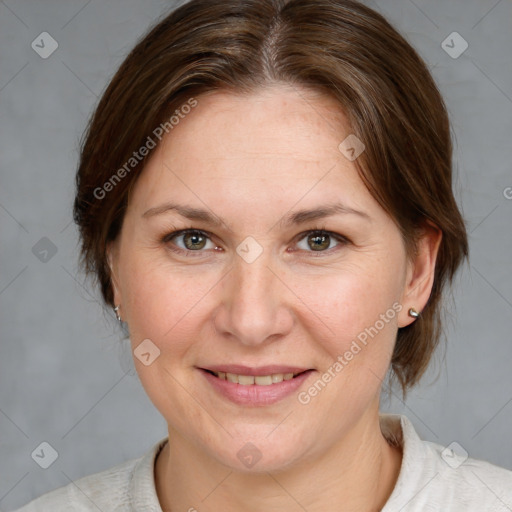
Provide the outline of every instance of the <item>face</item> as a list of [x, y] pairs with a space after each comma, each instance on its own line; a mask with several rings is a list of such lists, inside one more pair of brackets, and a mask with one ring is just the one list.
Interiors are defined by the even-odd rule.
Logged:
[[[296, 464], [325, 452], [378, 409], [379, 388], [388, 368], [398, 327], [410, 323], [405, 310], [412, 305], [406, 297], [411, 270], [398, 228], [364, 186], [354, 166], [337, 147], [352, 132], [337, 103], [309, 91], [276, 86], [251, 95], [239, 96], [220, 91], [197, 97], [198, 105], [172, 129], [156, 149], [133, 189], [120, 236], [110, 249], [116, 303], [129, 327], [135, 364], [144, 388], [169, 425], [169, 431], [207, 457], [239, 470], [249, 469], [246, 455], [262, 456], [254, 470], [266, 471]], [[317, 211], [340, 205], [323, 216]]]

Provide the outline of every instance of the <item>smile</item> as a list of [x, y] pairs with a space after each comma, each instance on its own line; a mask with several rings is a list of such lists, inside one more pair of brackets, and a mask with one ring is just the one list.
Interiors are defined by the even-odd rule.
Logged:
[[268, 375], [257, 376], [249, 375], [244, 375], [222, 372], [211, 372], [217, 377], [222, 380], [226, 380], [233, 383], [237, 383], [244, 386], [253, 385], [267, 386], [279, 383], [285, 380], [290, 380], [303, 372], [293, 373], [276, 373]]
[[266, 406], [274, 404], [294, 394], [315, 371], [314, 369], [286, 368], [286, 372], [279, 372], [275, 369], [267, 368], [254, 369], [246, 368], [241, 368], [235, 372], [233, 367], [231, 372], [214, 369], [197, 368], [205, 378], [208, 386], [219, 397], [227, 400], [238, 405], [251, 406]]

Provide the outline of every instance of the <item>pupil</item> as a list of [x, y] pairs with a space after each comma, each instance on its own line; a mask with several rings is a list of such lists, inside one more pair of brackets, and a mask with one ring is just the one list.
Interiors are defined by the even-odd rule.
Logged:
[[[321, 249], [329, 246], [329, 245], [328, 241], [329, 237], [328, 235], [315, 235], [312, 237], [314, 241], [315, 240], [314, 244], [312, 248], [316, 251], [319, 247]], [[326, 240], [327, 241], [327, 245], [325, 245]], [[324, 245], [321, 245], [323, 241]], [[320, 241], [320, 243], [317, 242]]]
[[[188, 248], [197, 248], [196, 246], [201, 244], [201, 238], [203, 242], [205, 238], [201, 235], [197, 234], [190, 234], [190, 233], [185, 237], [185, 241], [190, 240], [191, 240], [192, 244], [186, 243], [186, 244]], [[188, 247], [191, 245], [193, 247]], [[198, 248], [202, 248], [202, 245], [201, 247]]]

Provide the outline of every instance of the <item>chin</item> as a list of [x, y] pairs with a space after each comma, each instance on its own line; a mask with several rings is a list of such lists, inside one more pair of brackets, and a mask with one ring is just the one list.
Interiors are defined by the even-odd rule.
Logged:
[[273, 428], [263, 428], [259, 431], [246, 429], [246, 435], [233, 436], [228, 443], [216, 447], [211, 445], [205, 447], [215, 459], [232, 470], [237, 472], [254, 474], [279, 471], [284, 470], [297, 463], [298, 459], [305, 455], [306, 440], [299, 441], [281, 437], [275, 432], [269, 435]]

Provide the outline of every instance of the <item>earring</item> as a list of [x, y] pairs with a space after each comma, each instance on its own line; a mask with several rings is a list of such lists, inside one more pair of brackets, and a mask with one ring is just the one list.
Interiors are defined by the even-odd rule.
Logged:
[[420, 314], [413, 308], [410, 308], [408, 312], [408, 313], [411, 317], [418, 318]]
[[118, 320], [121, 324], [122, 320], [121, 317], [119, 313], [120, 305], [118, 305], [113, 308], [113, 309], [115, 313], [117, 321]]

